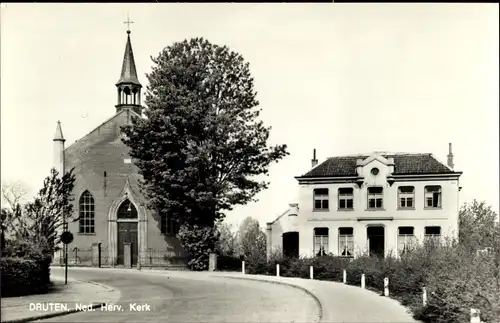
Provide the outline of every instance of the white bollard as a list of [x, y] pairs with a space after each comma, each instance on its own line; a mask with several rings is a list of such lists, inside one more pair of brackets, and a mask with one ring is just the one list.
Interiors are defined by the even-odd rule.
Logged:
[[278, 263], [276, 266], [276, 276], [279, 277], [280, 275], [280, 266]]
[[422, 293], [423, 291], [422, 296], [423, 306], [427, 306], [427, 292], [426, 287], [422, 287]]
[[362, 274], [361, 279], [361, 288], [363, 288], [364, 290], [365, 286], [365, 274]]
[[470, 322], [473, 323], [481, 323], [480, 316], [480, 310], [471, 308], [470, 311]]
[[347, 282], [347, 274], [345, 268], [343, 271], [343, 283], [346, 284]]
[[245, 261], [242, 261], [242, 274], [245, 274]]
[[314, 278], [313, 273], [314, 275], [313, 267], [314, 266], [310, 266], [310, 279], [314, 279], [313, 276]]
[[388, 278], [384, 278], [384, 296], [388, 297], [389, 295], [389, 280]]

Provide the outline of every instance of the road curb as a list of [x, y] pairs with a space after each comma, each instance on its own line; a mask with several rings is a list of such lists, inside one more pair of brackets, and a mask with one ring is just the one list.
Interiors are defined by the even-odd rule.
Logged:
[[296, 285], [291, 283], [281, 281], [265, 280], [257, 278], [251, 277], [237, 277], [233, 276], [215, 275], [211, 275], [211, 277], [218, 277], [234, 279], [255, 281], [274, 284], [287, 286], [301, 290], [313, 298], [317, 305], [319, 310], [319, 321], [320, 323], [323, 319], [323, 307], [321, 303], [321, 302], [316, 295], [307, 289], [301, 286]]
[[107, 289], [108, 292], [115, 291], [113, 290], [115, 289], [110, 286], [100, 283], [93, 281], [83, 281], [82, 279], [82, 282], [84, 282], [99, 286], [103, 288]]
[[[74, 308], [76, 309], [71, 309], [67, 311], [50, 313], [38, 315], [25, 318], [12, 320], [5, 320], [7, 321], [2, 320], [3, 323], [20, 323], [36, 321], [56, 317], [62, 316], [74, 313], [86, 311], [82, 309], [78, 309]], [[96, 303], [98, 304], [94, 304], [89, 308], [92, 309], [97, 309], [102, 307], [106, 305], [105, 303]]]
[[[116, 290], [112, 287], [98, 282], [93, 281], [83, 280], [72, 278], [68, 279], [72, 281], [79, 282], [88, 283], [94, 285], [107, 289], [108, 292], [114, 291]], [[61, 276], [55, 275], [53, 276], [55, 277], [62, 278]]]

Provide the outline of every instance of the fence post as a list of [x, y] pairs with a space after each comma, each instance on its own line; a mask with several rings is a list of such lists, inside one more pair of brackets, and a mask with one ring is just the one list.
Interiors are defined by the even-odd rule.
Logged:
[[470, 311], [470, 322], [473, 323], [481, 323], [480, 316], [480, 310], [471, 308]]
[[314, 278], [314, 273], [313, 266], [310, 266], [310, 279], [314, 279], [313, 276]]
[[361, 277], [361, 288], [363, 288], [364, 290], [365, 286], [365, 274], [362, 274]]
[[209, 258], [209, 267], [208, 271], [213, 271], [217, 270], [217, 254], [214, 253], [210, 253]]
[[98, 264], [97, 262], [98, 268], [101, 268], [101, 252], [102, 254], [101, 247], [101, 243], [98, 243], [97, 249], [98, 253]]
[[347, 274], [345, 268], [343, 271], [343, 283], [346, 284], [347, 282]]
[[242, 261], [242, 274], [245, 274], [245, 261]]
[[279, 277], [280, 275], [280, 265], [278, 264], [276, 264], [276, 276]]
[[427, 291], [425, 286], [423, 287], [422, 288], [422, 296], [423, 306], [427, 306]]
[[388, 297], [389, 295], [389, 278], [385, 277], [387, 278], [384, 278], [384, 296]]

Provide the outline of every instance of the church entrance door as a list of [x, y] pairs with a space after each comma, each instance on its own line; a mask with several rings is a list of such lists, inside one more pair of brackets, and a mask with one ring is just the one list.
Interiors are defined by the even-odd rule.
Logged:
[[124, 265], [124, 243], [132, 243], [131, 247], [132, 257], [132, 265], [137, 265], [138, 247], [138, 222], [118, 222], [118, 257], [117, 261], [118, 265]]

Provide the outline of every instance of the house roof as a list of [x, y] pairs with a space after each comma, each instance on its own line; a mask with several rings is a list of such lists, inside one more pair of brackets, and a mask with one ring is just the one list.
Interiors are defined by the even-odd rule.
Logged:
[[[380, 154], [385, 158], [394, 158], [394, 175], [428, 174], [433, 174], [454, 173], [454, 171], [434, 158], [431, 153], [420, 153], [418, 154]], [[366, 159], [369, 155], [350, 155], [352, 156], [333, 157], [329, 158], [299, 178], [324, 177], [328, 177], [357, 176], [356, 165], [358, 159]]]

